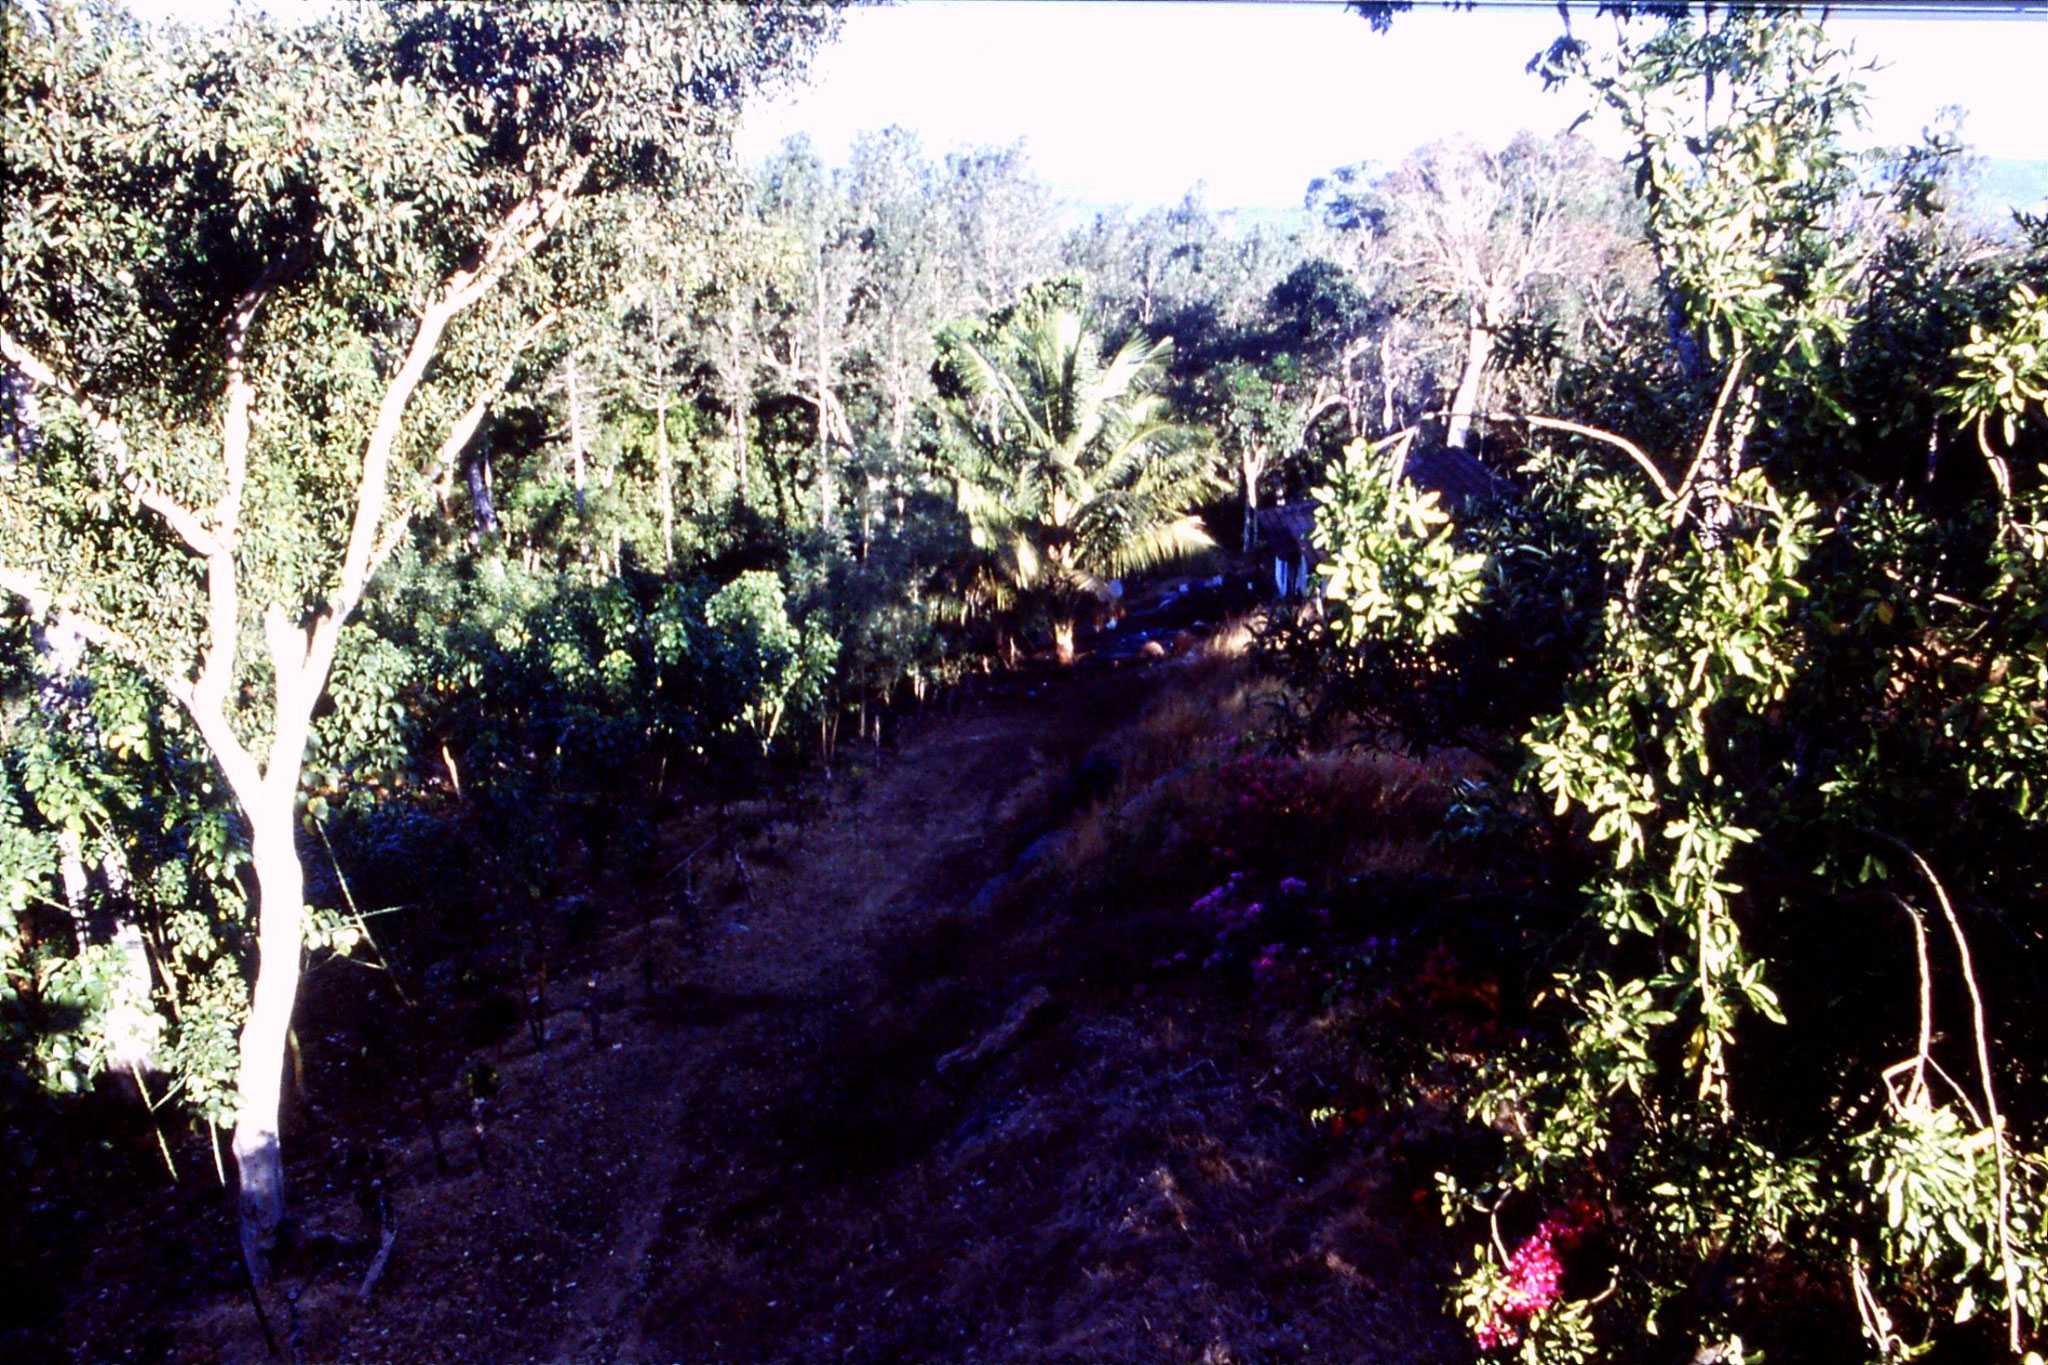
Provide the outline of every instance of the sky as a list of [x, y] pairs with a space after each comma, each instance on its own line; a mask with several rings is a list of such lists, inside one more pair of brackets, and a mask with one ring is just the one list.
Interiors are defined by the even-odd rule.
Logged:
[[[1570, 124], [1583, 108], [1570, 94], [1545, 92], [1524, 66], [1559, 31], [1555, 8], [1547, 4], [1455, 13], [1418, 5], [1382, 36], [1335, 0], [1179, 3], [1158, 0], [906, 0], [849, 12], [838, 40], [816, 56], [806, 81], [757, 104], [744, 118], [737, 151], [757, 161], [794, 133], [805, 133], [828, 159], [838, 160], [855, 134], [897, 124], [916, 131], [933, 155], [964, 145], [1025, 143], [1034, 168], [1064, 198], [1084, 206], [1173, 204], [1199, 181], [1211, 208], [1289, 209], [1300, 206], [1309, 181], [1338, 166], [1367, 160], [1391, 164], [1421, 144], [1461, 132], [1498, 146], [1522, 129], [1549, 133]], [[1884, 67], [1869, 76], [1872, 143], [1910, 142], [1948, 104], [1967, 109], [1964, 137], [1987, 158], [2048, 163], [2048, 4], [2013, 0], [2027, 18], [1854, 17], [1829, 20], [1834, 31]], [[232, 0], [128, 0], [137, 13], [205, 21], [225, 13]], [[254, 5], [286, 18], [324, 8], [333, 0], [254, 0]], [[2019, 194], [2030, 200], [2048, 193], [2048, 164], [2022, 171]], [[1582, 26], [1593, 23], [1590, 3], [1575, 3]]]
[[[1569, 93], [1546, 93], [1525, 64], [1560, 31], [1554, 6], [1454, 13], [1417, 7], [1382, 35], [1337, 3], [1105, 3], [1086, 0], [913, 0], [849, 13], [838, 41], [817, 55], [806, 84], [755, 107], [744, 120], [738, 151], [753, 160], [799, 131], [836, 161], [854, 133], [897, 124], [918, 131], [928, 151], [1024, 139], [1035, 169], [1065, 197], [1094, 205], [1172, 203], [1199, 180], [1211, 207], [1297, 207], [1311, 179], [1341, 165], [1370, 160], [1392, 163], [1422, 144], [1462, 131], [1496, 146], [1523, 128], [1546, 133], [1569, 125], [1583, 108]], [[2048, 9], [2023, 19], [1882, 17], [1831, 20], [1833, 31], [1887, 66], [1869, 77], [1873, 142], [1911, 142], [1945, 104], [1968, 108], [1964, 137], [1989, 158], [2048, 160]]]

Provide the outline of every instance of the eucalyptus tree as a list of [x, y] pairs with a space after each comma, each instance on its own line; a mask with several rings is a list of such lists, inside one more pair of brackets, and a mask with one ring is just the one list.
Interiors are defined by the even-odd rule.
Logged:
[[1064, 254], [1069, 267], [1085, 271], [1097, 294], [1096, 307], [1125, 328], [1155, 333], [1165, 319], [1201, 294], [1203, 263], [1217, 233], [1215, 224], [1192, 191], [1175, 208], [1153, 207], [1131, 219], [1120, 209], [1096, 214], [1088, 225], [1069, 235]]
[[1239, 226], [1230, 212], [1213, 212], [1204, 201], [1204, 187], [1198, 183], [1174, 205], [1149, 208], [1133, 219], [1120, 210], [1099, 213], [1067, 237], [1064, 252], [1067, 267], [1085, 272], [1096, 294], [1094, 304], [1112, 329], [1133, 329], [1155, 335], [1172, 330], [1179, 342], [1176, 367], [1184, 374], [1200, 369], [1230, 342], [1231, 335], [1253, 324], [1268, 293], [1304, 258], [1301, 236], [1263, 225]]
[[934, 335], [946, 320], [973, 309], [953, 233], [954, 220], [937, 167], [925, 156], [914, 133], [895, 127], [855, 138], [847, 169], [848, 193], [867, 241], [863, 287], [870, 303], [864, 372], [877, 392], [891, 455], [902, 458], [918, 403], [929, 394]]
[[1051, 617], [1057, 658], [1072, 661], [1077, 623], [1088, 603], [1106, 598], [1109, 580], [1201, 552], [1215, 545], [1194, 507], [1220, 490], [1208, 434], [1176, 422], [1160, 389], [1173, 353], [1171, 339], [1130, 338], [1108, 357], [1082, 315], [1077, 286], [1067, 280], [1032, 290], [1020, 303], [978, 324], [955, 325], [942, 336], [940, 365], [956, 391], [944, 404], [954, 442], [956, 495], [976, 547], [993, 556], [1016, 593], [1042, 603]]
[[714, 268], [709, 237], [694, 230], [672, 200], [646, 195], [633, 202], [618, 232], [628, 265], [607, 301], [605, 320], [612, 326], [611, 379], [614, 388], [632, 408], [653, 413], [652, 488], [659, 524], [658, 566], [666, 573], [676, 559], [676, 463], [672, 438], [672, 416], [679, 403], [685, 361], [693, 339], [688, 326], [687, 298]]
[[838, 482], [835, 469], [851, 455], [856, 439], [844, 396], [845, 373], [855, 352], [863, 348], [869, 318], [866, 256], [873, 242], [849, 196], [845, 170], [827, 167], [802, 135], [792, 138], [760, 173], [761, 212], [782, 224], [797, 245], [798, 268], [779, 316], [779, 344], [763, 352], [763, 361], [783, 391], [802, 399], [815, 410], [817, 515], [819, 528], [830, 535], [837, 520]]
[[938, 192], [951, 211], [949, 252], [960, 284], [964, 312], [987, 313], [1009, 305], [1032, 283], [1060, 268], [1060, 242], [1054, 197], [1049, 186], [1034, 175], [1020, 145], [1004, 148], [970, 148], [947, 153]]
[[776, 322], [775, 298], [790, 292], [798, 267], [796, 246], [782, 224], [766, 220], [751, 201], [721, 227], [715, 244], [720, 267], [700, 283], [689, 299], [689, 325], [697, 340], [699, 358], [725, 419], [735, 497], [742, 506], [751, 505], [757, 469], [750, 457], [755, 399], [766, 372], [765, 356]]
[[244, 12], [210, 33], [144, 28], [109, 6], [5, 5], [4, 256], [0, 256], [0, 358], [40, 401], [39, 453], [10, 467], [0, 514], [0, 588], [147, 674], [200, 739], [245, 822], [256, 893], [257, 964], [239, 1043], [235, 1134], [242, 1247], [260, 1280], [285, 1212], [278, 1120], [283, 1056], [304, 950], [304, 879], [297, 847], [297, 797], [314, 712], [330, 681], [342, 632], [428, 492], [451, 477], [466, 444], [554, 317], [559, 296], [588, 286], [553, 268], [553, 248], [578, 230], [578, 201], [639, 183], [709, 204], [741, 97], [800, 58], [832, 21], [826, 9], [569, 4], [358, 7], [293, 30]]
[[1332, 224], [1370, 232], [1388, 270], [1422, 313], [1444, 319], [1454, 334], [1455, 379], [1448, 387], [1446, 444], [1468, 447], [1474, 420], [1503, 330], [1533, 314], [1548, 291], [1589, 276], [1619, 241], [1614, 181], [1588, 143], [1572, 134], [1545, 140], [1523, 133], [1495, 154], [1465, 138], [1422, 147], [1391, 172], [1365, 182], [1370, 203], [1362, 205], [1341, 190], [1331, 206]]

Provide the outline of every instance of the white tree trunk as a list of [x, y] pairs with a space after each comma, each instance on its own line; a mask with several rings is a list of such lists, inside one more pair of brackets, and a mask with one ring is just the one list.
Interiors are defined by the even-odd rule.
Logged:
[[662, 568], [665, 573], [673, 566], [675, 551], [674, 520], [674, 497], [666, 415], [669, 397], [664, 392], [658, 401], [656, 439], [657, 491], [661, 521], [663, 551]]
[[1379, 347], [1380, 376], [1382, 392], [1381, 424], [1383, 433], [1391, 433], [1397, 428], [1397, 417], [1395, 397], [1396, 383], [1392, 359], [1393, 326], [1391, 322], [1382, 336]]
[[728, 388], [729, 433], [732, 444], [739, 502], [743, 506], [750, 506], [748, 431], [750, 397], [739, 351], [736, 345], [728, 348], [726, 381]]
[[1475, 322], [1469, 326], [1465, 362], [1459, 385], [1451, 403], [1449, 423], [1446, 434], [1446, 445], [1460, 449], [1469, 449], [1474, 415], [1476, 411], [1495, 339], [1492, 329]]
[[295, 843], [295, 800], [299, 763], [274, 763], [273, 770], [254, 792], [243, 793], [242, 804], [251, 830], [251, 859], [258, 887], [258, 965], [249, 1014], [240, 1035], [237, 1079], [238, 1103], [233, 1145], [239, 1176], [238, 1208], [242, 1246], [253, 1280], [264, 1283], [284, 1215], [284, 1182], [279, 1134], [283, 1066], [301, 969], [303, 942], [303, 874]]
[[824, 253], [821, 245], [818, 250], [814, 299], [817, 366], [816, 370], [817, 444], [820, 530], [828, 535], [833, 531], [836, 495], [830, 434], [831, 381], [833, 362], [829, 333]]

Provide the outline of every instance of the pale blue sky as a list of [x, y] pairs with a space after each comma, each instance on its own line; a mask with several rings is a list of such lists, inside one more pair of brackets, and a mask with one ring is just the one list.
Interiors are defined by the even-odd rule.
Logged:
[[[1524, 67], [1560, 29], [1554, 7], [1454, 14], [1418, 6], [1383, 36], [1335, 3], [1092, 3], [1082, 0], [914, 0], [848, 14], [839, 42], [819, 54], [807, 84], [755, 108], [744, 123], [739, 151], [756, 158], [801, 131], [835, 160], [854, 132], [899, 124], [919, 131], [929, 151], [1024, 139], [1036, 169], [1067, 197], [1095, 203], [1170, 203], [1200, 179], [1213, 206], [1298, 206], [1310, 178], [1359, 160], [1394, 161], [1418, 145], [1460, 131], [1497, 145], [1522, 128], [1549, 132], [1570, 123], [1583, 108], [1568, 94], [1546, 94]], [[2048, 160], [2048, 16], [2010, 20], [1870, 18], [1832, 21], [1834, 31], [1889, 67], [1871, 76], [1873, 142], [1911, 141], [1944, 104], [1967, 107], [1966, 137], [1987, 157]]]
[[[898, 124], [916, 130], [933, 154], [964, 144], [1026, 144], [1036, 170], [1067, 198], [1091, 204], [1174, 202], [1199, 179], [1215, 208], [1299, 206], [1308, 181], [1338, 165], [1364, 160], [1392, 162], [1423, 143], [1460, 131], [1497, 145], [1520, 129], [1555, 131], [1581, 112], [1571, 95], [1547, 95], [1523, 67], [1559, 30], [1552, 6], [1453, 14], [1421, 5], [1382, 36], [1334, 0], [1182, 3], [1093, 0], [912, 0], [848, 13], [840, 39], [818, 55], [808, 82], [758, 105], [745, 118], [738, 151], [753, 160], [800, 131], [836, 160], [856, 132]], [[1887, 67], [1871, 77], [1873, 142], [1910, 142], [1945, 104], [1966, 107], [1965, 137], [1986, 157], [2048, 161], [2048, 13], [2023, 19], [1856, 18], [1831, 20], [1834, 30]], [[128, 0], [137, 13], [205, 21], [224, 15], [233, 0]], [[253, 0], [254, 6], [287, 17], [327, 7], [336, 0]], [[1590, 3], [1575, 3], [1583, 25], [1592, 23]]]

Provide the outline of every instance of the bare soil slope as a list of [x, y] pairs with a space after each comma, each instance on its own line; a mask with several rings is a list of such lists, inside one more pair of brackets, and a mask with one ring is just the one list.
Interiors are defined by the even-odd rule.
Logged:
[[[732, 855], [690, 870], [704, 914], [690, 943], [673, 917], [654, 922], [663, 968], [645, 989], [635, 907], [612, 907], [616, 932], [599, 942], [539, 1048], [522, 1032], [489, 1055], [500, 1088], [485, 1107], [481, 1156], [466, 1121], [443, 1125], [453, 1169], [441, 1174], [423, 1137], [334, 1121], [299, 1145], [295, 1203], [332, 1252], [286, 1277], [272, 1324], [304, 1360], [657, 1361], [719, 1362], [1447, 1360], [1470, 1354], [1443, 1315], [1434, 1275], [1446, 1249], [1420, 1194], [1428, 1169], [1400, 1142], [1334, 1141], [1305, 1117], [1326, 1083], [1311, 1022], [1203, 991], [1134, 988], [1119, 925], [1042, 912], [1020, 867], [1044, 860], [1037, 838], [1088, 798], [1093, 751], [1180, 669], [1172, 664], [1015, 682], [924, 726], [864, 775], [840, 774], [801, 824], [767, 822]], [[162, 1271], [166, 1246], [225, 1243], [218, 1211], [137, 1222], [96, 1264], [61, 1333], [78, 1358], [264, 1359], [249, 1303], [219, 1274], [182, 1279]], [[398, 1228], [387, 1269], [367, 1300], [357, 1293], [378, 1236], [355, 1195], [371, 1148]], [[1023, 1025], [977, 1061], [940, 1068], [945, 1055], [989, 1039], [1008, 1013]], [[675, 830], [670, 863], [699, 847], [694, 830]], [[596, 1037], [578, 1002], [597, 1000]]]

